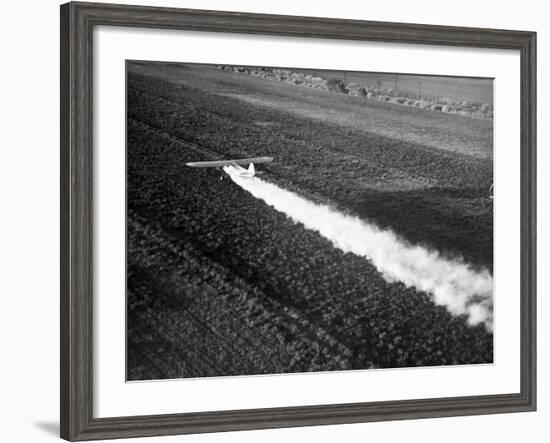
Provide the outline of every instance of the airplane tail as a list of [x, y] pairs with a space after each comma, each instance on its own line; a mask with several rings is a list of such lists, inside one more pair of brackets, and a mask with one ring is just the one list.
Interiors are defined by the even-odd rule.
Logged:
[[248, 172], [249, 172], [253, 175], [255, 175], [255, 171], [254, 164], [252, 163], [250, 163], [248, 168]]

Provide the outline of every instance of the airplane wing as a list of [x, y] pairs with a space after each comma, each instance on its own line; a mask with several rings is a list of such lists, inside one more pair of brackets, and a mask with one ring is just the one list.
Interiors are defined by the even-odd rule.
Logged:
[[214, 161], [192, 162], [186, 163], [187, 166], [192, 167], [204, 168], [213, 167], [221, 167], [231, 165], [243, 165], [267, 163], [273, 161], [273, 157], [253, 157], [255, 158], [235, 159]]

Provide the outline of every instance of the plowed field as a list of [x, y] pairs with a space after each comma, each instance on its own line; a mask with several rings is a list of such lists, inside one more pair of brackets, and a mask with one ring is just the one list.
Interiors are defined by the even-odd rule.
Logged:
[[493, 336], [483, 325], [469, 326], [463, 316], [452, 316], [444, 307], [435, 305], [430, 295], [384, 279], [369, 260], [341, 251], [319, 234], [301, 226], [214, 171], [187, 168], [185, 162], [268, 155], [276, 158], [272, 164], [258, 166], [263, 180], [392, 230], [408, 242], [425, 246], [449, 257], [461, 257], [475, 267], [492, 269], [492, 205], [487, 196], [492, 180], [492, 122], [366, 101], [333, 93], [283, 85], [274, 88], [271, 82], [205, 67], [129, 63], [127, 87], [127, 145], [128, 379], [132, 380], [475, 363], [492, 362]]

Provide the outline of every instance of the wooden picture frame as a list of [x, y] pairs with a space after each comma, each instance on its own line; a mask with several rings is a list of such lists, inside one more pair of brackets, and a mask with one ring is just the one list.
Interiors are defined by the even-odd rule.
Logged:
[[[61, 437], [70, 441], [256, 429], [435, 417], [532, 411], [536, 408], [536, 86], [536, 34], [532, 32], [302, 17], [87, 3], [69, 3], [61, 6], [61, 324]], [[239, 33], [312, 38], [339, 39], [519, 50], [521, 67], [521, 338], [521, 393], [478, 396], [392, 401], [160, 415], [99, 418], [93, 417], [93, 335], [92, 306], [93, 258], [92, 87], [93, 28], [100, 25], [111, 26]]]

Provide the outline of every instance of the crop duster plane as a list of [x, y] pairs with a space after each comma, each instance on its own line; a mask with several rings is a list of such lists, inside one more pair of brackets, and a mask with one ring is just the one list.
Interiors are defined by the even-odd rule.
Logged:
[[[186, 163], [186, 166], [200, 168], [214, 168], [218, 169], [222, 168], [224, 172], [231, 176], [250, 178], [255, 176], [255, 169], [254, 164], [268, 163], [274, 160], [272, 157], [254, 157], [252, 158], [236, 159], [212, 161], [192, 162]], [[248, 164], [248, 169], [245, 169], [243, 166]]]

